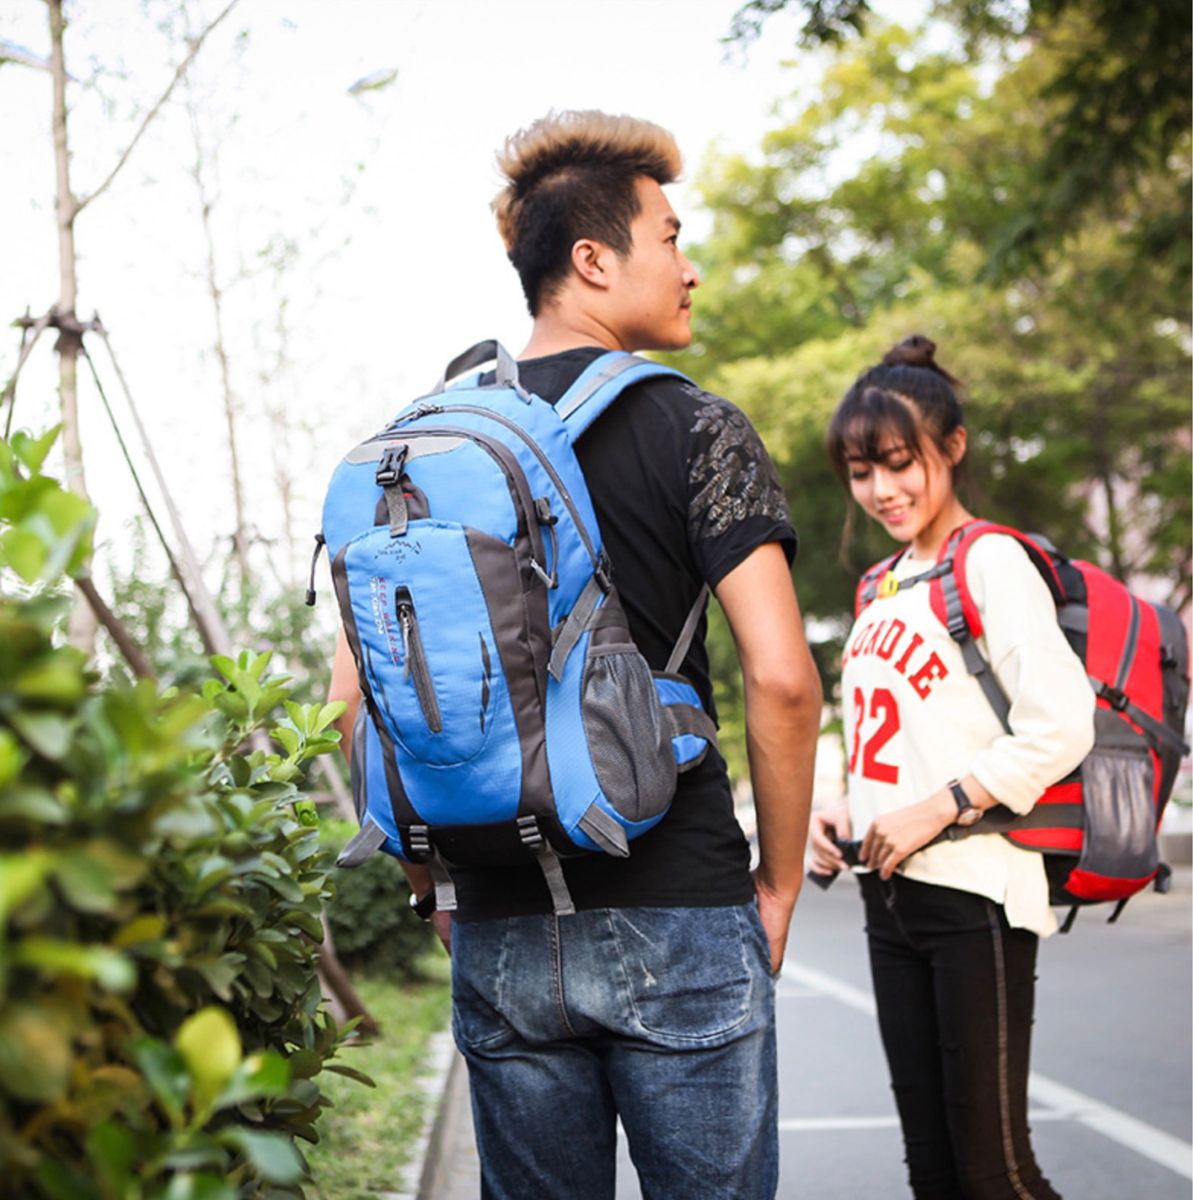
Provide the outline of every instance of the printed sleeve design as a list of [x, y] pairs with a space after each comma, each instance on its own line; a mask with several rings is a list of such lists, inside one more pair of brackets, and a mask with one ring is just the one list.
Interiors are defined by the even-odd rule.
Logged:
[[791, 524], [788, 505], [769, 456], [759, 436], [743, 413], [730, 403], [693, 388], [690, 393], [701, 401], [691, 431], [693, 453], [689, 467], [691, 498], [689, 506], [689, 535], [692, 541], [723, 535], [734, 525], [750, 517], [766, 517], [785, 526]]

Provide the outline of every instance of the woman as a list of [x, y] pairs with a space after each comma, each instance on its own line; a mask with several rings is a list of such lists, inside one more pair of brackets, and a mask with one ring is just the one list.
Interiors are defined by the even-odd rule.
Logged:
[[[842, 689], [849, 760], [849, 805], [813, 814], [813, 870], [828, 874], [846, 866], [840, 844], [860, 839], [857, 855], [879, 1024], [901, 1121], [911, 1188], [918, 1200], [1059, 1200], [1034, 1160], [1027, 1123], [1027, 1084], [1038, 938], [1055, 930], [1042, 858], [996, 834], [977, 835], [982, 814], [997, 803], [1023, 814], [1044, 790], [1078, 764], [1092, 745], [1094, 697], [1081, 664], [1064, 640], [1047, 587], [1016, 540], [992, 533], [973, 542], [966, 574], [984, 629], [978, 645], [1011, 703], [1007, 735], [930, 603], [929, 573], [950, 533], [973, 518], [956, 490], [968, 444], [956, 380], [936, 363], [934, 343], [913, 335], [857, 379], [838, 407], [828, 431], [828, 453], [856, 503], [903, 547], [850, 633], [843, 655]], [[953, 824], [978, 826], [963, 840], [936, 840]]]

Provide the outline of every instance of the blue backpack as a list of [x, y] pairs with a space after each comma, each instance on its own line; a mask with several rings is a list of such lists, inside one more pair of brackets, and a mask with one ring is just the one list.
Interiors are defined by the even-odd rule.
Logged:
[[[510, 864], [538, 859], [558, 914], [574, 911], [558, 857], [599, 851], [625, 858], [631, 840], [656, 825], [671, 805], [678, 773], [697, 765], [715, 742], [715, 728], [692, 685], [678, 673], [708, 596], [701, 590], [664, 672], [652, 672], [632, 641], [573, 444], [627, 386], [677, 371], [619, 351], [595, 359], [554, 406], [520, 387], [516, 362], [495, 342], [484, 342], [454, 360], [433, 393], [404, 409], [384, 430], [354, 448], [337, 468], [329, 487], [315, 554], [326, 543], [340, 612], [363, 692], [351, 745], [352, 791], [361, 828], [337, 861], [354, 867], [378, 850], [430, 867], [440, 911], [455, 908], [451, 864]], [[496, 359], [494, 382], [482, 384], [478, 368]]]

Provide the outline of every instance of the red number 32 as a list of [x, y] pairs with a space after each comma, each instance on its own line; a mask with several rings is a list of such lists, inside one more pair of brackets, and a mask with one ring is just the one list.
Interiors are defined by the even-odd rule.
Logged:
[[898, 765], [878, 760], [878, 754], [900, 729], [900, 720], [896, 699], [887, 688], [876, 688], [870, 696], [869, 715], [872, 720], [882, 720], [880, 724], [863, 744], [861, 736], [862, 726], [867, 714], [866, 698], [861, 688], [855, 688], [853, 697], [854, 711], [854, 726], [853, 743], [848, 768], [850, 774], [857, 773], [859, 754], [861, 758], [861, 776], [877, 782], [895, 784], [898, 780]]

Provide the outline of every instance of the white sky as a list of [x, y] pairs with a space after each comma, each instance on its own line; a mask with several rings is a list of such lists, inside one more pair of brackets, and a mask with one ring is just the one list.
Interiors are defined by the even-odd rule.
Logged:
[[[776, 16], [747, 57], [727, 58], [721, 43], [740, 0], [244, 0], [203, 49], [193, 69], [207, 137], [218, 140], [219, 196], [214, 212], [222, 279], [228, 280], [274, 238], [293, 240], [298, 250], [279, 287], [267, 271], [229, 289], [226, 315], [252, 521], [270, 537], [281, 533], [273, 460], [282, 456], [299, 480], [299, 556], [310, 546], [326, 479], [343, 453], [436, 379], [446, 359], [478, 340], [495, 335], [517, 353], [529, 331], [520, 291], [486, 207], [498, 184], [492, 157], [505, 136], [551, 109], [594, 107], [648, 117], [676, 133], [693, 177], [710, 143], [745, 152], [757, 146], [773, 103], [815, 72], [780, 68], [794, 52], [795, 16]], [[215, 573], [234, 524], [195, 186], [187, 173], [196, 153], [179, 91], [111, 189], [78, 218], [81, 317], [101, 311], [197, 547]], [[3, 327], [28, 306], [39, 315], [58, 297], [48, 73], [0, 65], [0, 231], [0, 376], [6, 379], [16, 359], [17, 334]], [[67, 64], [80, 81], [102, 68], [98, 89], [75, 84], [70, 91], [74, 187], [84, 195], [102, 179], [135, 129], [135, 112], [157, 99], [180, 53], [137, 5], [75, 0]], [[101, 511], [101, 541], [119, 558], [123, 526], [138, 504], [97, 399], [87, 384], [82, 391], [84, 445], [90, 490]], [[40, 429], [56, 420], [54, 363], [45, 337], [18, 391], [16, 424]], [[44, 4], [38, 0], [0, 0], [0, 38], [49, 56]], [[262, 380], [262, 365], [275, 350], [279, 294], [286, 297], [287, 367]], [[680, 183], [672, 199], [694, 238], [708, 227], [688, 184]], [[396, 84], [356, 99], [346, 91], [359, 78], [396, 66]], [[894, 0], [880, 9], [895, 19], [914, 19], [925, 7], [919, 0]], [[283, 575], [293, 557], [280, 545], [272, 558]], [[196, 26], [223, 5], [205, 0]], [[173, 7], [154, 0], [151, 17]], [[286, 413], [283, 430], [268, 408]]]

